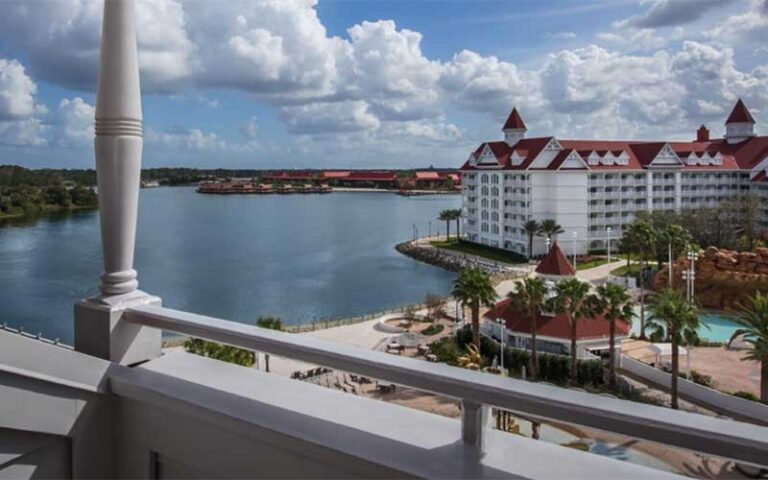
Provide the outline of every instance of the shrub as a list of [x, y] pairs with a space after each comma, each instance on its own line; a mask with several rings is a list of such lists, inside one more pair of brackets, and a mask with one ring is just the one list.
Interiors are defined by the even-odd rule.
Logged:
[[[570, 358], [565, 356], [542, 353], [537, 356], [538, 362], [538, 379], [554, 383], [567, 383], [570, 379]], [[604, 384], [603, 366], [600, 360], [580, 360], [577, 367], [578, 373], [577, 384], [582, 385], [589, 384], [599, 386]], [[519, 374], [524, 366], [528, 371], [530, 364], [530, 351], [522, 349], [505, 347], [504, 358], [504, 366], [514, 374]], [[485, 336], [481, 336], [481, 354], [490, 362], [500, 354], [500, 344]], [[467, 326], [457, 331], [455, 344], [462, 349], [472, 340], [471, 330]]]
[[184, 342], [184, 347], [187, 352], [222, 361], [248, 367], [252, 366], [255, 362], [255, 356], [254, 352], [238, 348], [196, 338], [190, 338]]
[[731, 394], [734, 396], [748, 400], [754, 401], [756, 402], [760, 402], [760, 399], [754, 394], [750, 392], [744, 391], [738, 391]]
[[[690, 379], [695, 383], [710, 388], [714, 388], [714, 381], [712, 377], [708, 375], [700, 373], [694, 370], [690, 370]], [[678, 372], [678, 376], [685, 378], [686, 374], [683, 372]]]
[[420, 332], [423, 335], [430, 336], [435, 335], [440, 333], [445, 329], [444, 325], [440, 324], [432, 324], [427, 327]]
[[462, 353], [454, 338], [450, 337], [446, 337], [430, 344], [430, 353], [435, 354], [439, 362], [443, 362], [452, 365], [458, 365], [458, 358]]

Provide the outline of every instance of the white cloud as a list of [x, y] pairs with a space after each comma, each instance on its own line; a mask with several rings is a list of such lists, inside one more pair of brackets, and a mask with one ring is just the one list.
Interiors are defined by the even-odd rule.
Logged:
[[9, 60], [0, 58], [0, 144], [15, 146], [43, 146], [46, 142], [42, 135], [45, 131], [45, 127], [39, 117], [47, 112], [45, 106], [38, 103], [36, 98], [37, 88], [36, 84], [26, 73], [24, 66], [15, 59]]
[[[99, 45], [103, 0], [58, 0], [53, 2], [3, 1], [3, 14], [0, 18], [0, 38], [26, 52], [30, 66], [36, 78], [69, 87], [85, 90], [94, 89], [98, 66]], [[136, 4], [140, 58], [145, 91], [168, 91], [178, 87], [188, 76], [194, 67], [191, 57], [196, 48], [187, 36], [184, 8], [179, 0], [140, 0]]]
[[765, 46], [768, 42], [768, 1], [764, 0], [751, 0], [749, 9], [745, 12], [732, 15], [719, 22], [710, 30], [706, 31], [706, 38], [727, 44], [733, 46], [748, 44], [754, 44], [760, 46]]
[[[140, 59], [144, 92], [169, 93], [216, 107], [215, 92], [225, 89], [236, 90], [275, 108], [293, 138], [295, 151], [316, 155], [308, 146], [331, 152], [346, 141], [368, 151], [373, 159], [378, 150], [403, 163], [470, 148], [473, 142], [493, 138], [512, 105], [520, 107], [533, 135], [555, 134], [565, 136], [628, 138], [689, 137], [701, 121], [720, 120], [738, 96], [742, 96], [761, 119], [768, 110], [768, 65], [739, 69], [734, 59], [734, 44], [748, 41], [768, 43], [765, 0], [741, 0], [710, 28], [703, 28], [697, 12], [677, 14], [685, 0], [646, 0], [647, 12], [625, 22], [622, 29], [596, 34], [597, 47], [567, 48], [521, 66], [501, 58], [462, 49], [446, 62], [428, 57], [422, 50], [422, 35], [385, 19], [351, 26], [344, 38], [330, 35], [318, 16], [315, 0], [231, 0], [227, 2], [168, 0], [138, 0]], [[56, 2], [6, 1], [0, 23], [0, 41], [23, 52], [35, 79], [87, 90], [94, 87], [97, 64], [101, 0], [60, 0]], [[254, 117], [239, 128], [247, 142], [230, 141], [218, 133], [189, 128], [147, 129], [147, 144], [161, 152], [252, 153], [264, 148], [255, 142], [259, 126]], [[0, 115], [15, 115], [20, 123], [5, 127], [4, 137], [20, 142], [45, 141], [44, 109], [35, 98], [34, 83], [19, 64], [22, 74], [11, 87], [0, 84], [0, 90], [15, 91], [10, 101], [0, 98]], [[69, 145], [85, 145], [90, 134], [86, 121], [91, 107], [73, 94], [59, 105], [51, 139]], [[573, 31], [544, 34], [563, 41], [576, 37]], [[703, 0], [711, 16], [722, 0]]]
[[43, 135], [47, 129], [39, 119], [35, 118], [28, 118], [28, 119], [13, 121], [0, 121], [0, 145], [18, 147], [33, 146], [37, 147], [46, 145], [47, 142]]
[[170, 154], [182, 156], [200, 154], [207, 155], [216, 153], [221, 154], [233, 154], [237, 155], [246, 154], [262, 151], [263, 147], [257, 142], [252, 140], [245, 142], [231, 142], [224, 139], [217, 133], [204, 131], [198, 128], [188, 128], [181, 126], [172, 126], [160, 131], [145, 125], [144, 136], [146, 143], [145, 154], [153, 157]]
[[94, 126], [95, 108], [86, 102], [80, 97], [76, 97], [72, 99], [62, 99], [59, 105], [58, 111], [59, 123], [59, 144], [66, 146], [84, 146], [92, 144], [94, 136]]
[[35, 96], [37, 92], [37, 86], [26, 73], [24, 66], [15, 59], [9, 60], [0, 58], [0, 120], [7, 120], [22, 119], [44, 113], [47, 109], [42, 105], [37, 103]]
[[289, 130], [293, 133], [304, 134], [359, 131], [377, 129], [380, 124], [379, 119], [368, 111], [368, 105], [362, 101], [349, 101], [345, 102], [323, 103], [315, 103], [304, 105], [282, 107], [281, 112]]

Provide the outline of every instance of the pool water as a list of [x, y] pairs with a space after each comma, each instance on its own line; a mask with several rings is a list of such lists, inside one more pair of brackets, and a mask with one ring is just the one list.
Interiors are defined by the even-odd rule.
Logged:
[[[697, 331], [700, 339], [712, 342], [728, 342], [731, 338], [733, 334], [740, 326], [727, 316], [723, 314], [713, 313], [702, 313], [699, 317], [701, 325]], [[639, 335], [640, 331], [639, 310], [639, 306], [636, 310], [636, 317], [633, 322], [631, 333]], [[646, 318], [649, 316], [646, 310]]]

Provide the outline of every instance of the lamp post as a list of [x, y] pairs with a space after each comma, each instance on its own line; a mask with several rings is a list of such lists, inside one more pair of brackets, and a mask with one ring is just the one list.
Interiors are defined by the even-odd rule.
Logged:
[[608, 262], [610, 265], [611, 261], [611, 235], [612, 229], [609, 225], [606, 229], [607, 237], [607, 252]]
[[577, 231], [574, 230], [572, 234], [573, 241], [572, 244], [573, 267], [576, 268], [576, 248], [577, 236]]
[[691, 248], [688, 252], [687, 257], [689, 261], [688, 274], [686, 279], [688, 283], [688, 301], [692, 302], [695, 297], [695, 263], [698, 259], [698, 252]]
[[503, 318], [499, 318], [497, 321], [500, 327], [500, 339], [501, 344], [500, 353], [500, 368], [503, 373], [504, 369], [504, 354], [505, 326], [505, 322]]
[[546, 253], [548, 253], [551, 247], [551, 239], [552, 238], [548, 237], [546, 239]]
[[429, 221], [428, 224], [429, 237], [431, 238], [432, 234], [431, 223], [431, 221]]

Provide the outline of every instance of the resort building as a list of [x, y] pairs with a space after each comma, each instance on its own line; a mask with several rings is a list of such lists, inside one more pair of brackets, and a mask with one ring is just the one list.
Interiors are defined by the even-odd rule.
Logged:
[[[504, 335], [504, 343], [513, 348], [530, 349], [533, 322], [529, 314], [514, 308], [510, 299], [504, 299], [498, 303], [485, 314], [483, 329], [487, 334], [498, 340]], [[540, 352], [569, 356], [571, 344], [571, 325], [567, 315], [543, 311], [536, 317], [537, 349]], [[583, 318], [577, 323], [577, 358], [588, 359], [607, 354], [609, 347], [609, 322], [602, 316]], [[550, 290], [550, 298], [554, 293], [554, 287], [559, 280], [575, 277], [576, 271], [555, 241], [551, 248], [535, 269], [536, 273], [547, 280], [547, 285]], [[617, 355], [620, 355], [621, 340], [630, 337], [630, 324], [619, 320], [616, 324], [616, 341]]]
[[[725, 123], [725, 138], [712, 139], [706, 126], [700, 127], [693, 142], [593, 140], [568, 140], [549, 137], [526, 138], [527, 128], [518, 111], [514, 108], [502, 129], [504, 140], [482, 143], [469, 157], [462, 167], [463, 227], [467, 240], [524, 254], [528, 253], [528, 238], [522, 226], [528, 220], [554, 219], [565, 231], [560, 237], [569, 252], [583, 253], [606, 250], [608, 241], [615, 247], [625, 226], [633, 221], [638, 211], [680, 211], [716, 206], [722, 201], [740, 194], [753, 193], [768, 200], [768, 184], [765, 171], [768, 166], [768, 136], [756, 136], [754, 130], [755, 121], [745, 104], [739, 99]], [[533, 256], [546, 254], [545, 239], [536, 237], [533, 247]], [[768, 229], [768, 209], [764, 208], [761, 224]]]

